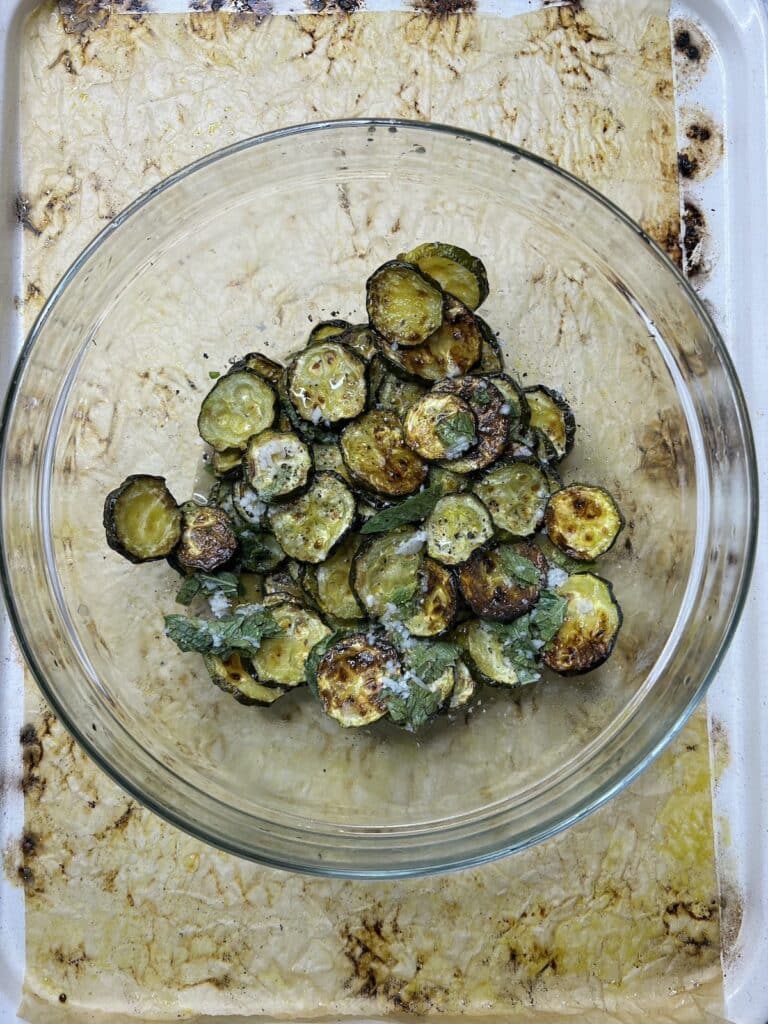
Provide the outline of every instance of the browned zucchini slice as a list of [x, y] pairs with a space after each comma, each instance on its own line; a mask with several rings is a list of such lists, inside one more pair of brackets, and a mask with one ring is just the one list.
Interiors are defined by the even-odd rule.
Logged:
[[375, 330], [368, 324], [350, 325], [343, 335], [337, 336], [336, 341], [344, 345], [367, 363], [371, 361], [378, 352], [378, 336]]
[[312, 648], [330, 634], [330, 630], [317, 615], [294, 603], [284, 601], [269, 605], [269, 610], [284, 635], [263, 640], [258, 650], [251, 658], [259, 680], [263, 683], [273, 683], [287, 687], [294, 687], [306, 682], [306, 660]]
[[427, 551], [431, 557], [446, 565], [459, 565], [468, 559], [472, 553], [490, 540], [493, 535], [493, 523], [487, 509], [479, 498], [469, 492], [444, 496], [438, 501], [428, 518], [425, 525], [427, 536]]
[[229, 517], [222, 509], [209, 505], [199, 505], [194, 501], [188, 501], [181, 506], [182, 522], [181, 538], [175, 553], [175, 558], [184, 570], [197, 570], [210, 573], [229, 562], [236, 550], [238, 542]]
[[316, 598], [322, 611], [336, 620], [345, 622], [360, 619], [365, 615], [350, 582], [353, 561], [362, 540], [357, 534], [349, 534], [338, 547], [314, 572], [316, 584]]
[[222, 479], [237, 476], [241, 470], [243, 453], [241, 449], [227, 449], [222, 452], [213, 451], [210, 463], [214, 473], [217, 478]]
[[550, 494], [550, 489], [546, 474], [538, 461], [532, 458], [506, 459], [490, 467], [472, 484], [473, 491], [477, 494], [489, 511], [496, 527], [513, 536], [522, 538], [531, 536], [542, 524]]
[[416, 491], [426, 479], [427, 467], [415, 452], [406, 445], [400, 420], [393, 412], [382, 410], [372, 410], [346, 426], [342, 433], [340, 443], [343, 458], [352, 479], [368, 491], [392, 498], [403, 497]]
[[483, 468], [496, 460], [503, 453], [508, 437], [508, 418], [502, 410], [506, 404], [503, 395], [489, 378], [477, 376], [466, 376], [455, 380], [444, 380], [435, 385], [434, 392], [455, 394], [463, 399], [473, 410], [477, 423], [478, 443], [472, 450], [460, 458], [452, 460], [446, 468], [459, 473], [469, 473]]
[[480, 316], [476, 317], [483, 339], [480, 360], [475, 368], [474, 372], [484, 375], [490, 375], [500, 373], [504, 370], [504, 361], [499, 342], [488, 324]]
[[258, 499], [268, 502], [291, 496], [306, 486], [312, 467], [312, 460], [309, 449], [305, 442], [295, 433], [267, 430], [249, 439], [244, 459], [244, 470], [246, 479]]
[[475, 367], [481, 356], [483, 339], [475, 316], [455, 298], [449, 296], [445, 299], [443, 320], [440, 326], [421, 344], [407, 348], [382, 339], [380, 349], [385, 358], [397, 369], [411, 377], [431, 382], [458, 377], [468, 373]]
[[474, 614], [482, 618], [498, 621], [511, 621], [528, 611], [536, 602], [547, 577], [547, 561], [540, 549], [534, 544], [524, 542], [513, 545], [502, 545], [490, 550], [477, 552], [459, 569], [459, 581], [462, 593]]
[[455, 635], [463, 650], [463, 656], [472, 674], [475, 678], [493, 686], [515, 687], [522, 684], [521, 675], [510, 650], [506, 644], [502, 635], [494, 627], [494, 623], [479, 619], [472, 619], [457, 628]]
[[422, 458], [434, 461], [457, 459], [476, 445], [478, 436], [476, 418], [471, 406], [457, 394], [432, 391], [419, 399], [407, 410], [403, 424], [405, 440]]
[[318, 665], [316, 680], [317, 694], [324, 712], [344, 727], [361, 727], [375, 722], [387, 713], [382, 693], [388, 680], [399, 675], [400, 665], [396, 649], [384, 640], [364, 634], [357, 634], [340, 640], [326, 651]]
[[211, 653], [203, 655], [204, 663], [211, 679], [217, 687], [234, 698], [238, 703], [249, 706], [269, 706], [286, 693], [284, 688], [263, 686], [250, 672], [246, 662], [239, 654], [234, 654], [225, 660]]
[[315, 343], [297, 355], [289, 365], [287, 373], [287, 394], [292, 405], [302, 419], [316, 426], [321, 423], [335, 423], [353, 418], [364, 410], [367, 398], [366, 364], [350, 350], [335, 341]]
[[284, 504], [271, 507], [268, 513], [269, 520], [276, 539], [287, 555], [300, 561], [316, 564], [322, 562], [350, 528], [355, 516], [355, 499], [343, 480], [333, 472], [317, 473], [308, 491]]
[[410, 526], [402, 526], [376, 536], [362, 544], [353, 560], [351, 576], [352, 586], [362, 606], [371, 617], [378, 618], [385, 614], [391, 605], [402, 607], [410, 602], [419, 591], [419, 573], [426, 536], [424, 532]]
[[283, 366], [279, 363], [260, 353], [252, 352], [236, 361], [229, 372], [233, 373], [244, 369], [255, 374], [264, 380], [276, 386], [279, 384], [284, 370]]
[[237, 516], [247, 525], [257, 527], [261, 525], [266, 513], [266, 504], [246, 481], [242, 480], [233, 481], [231, 495], [231, 503]]
[[453, 667], [454, 677], [454, 684], [448, 706], [450, 710], [457, 710], [466, 706], [473, 697], [477, 689], [477, 683], [464, 662], [460, 658]]
[[443, 320], [443, 293], [435, 282], [426, 278], [414, 265], [394, 260], [379, 267], [368, 280], [366, 286], [366, 303], [369, 320], [374, 329], [391, 345], [406, 347], [419, 345], [427, 340], [440, 326]]
[[228, 449], [245, 449], [249, 438], [271, 426], [275, 419], [276, 405], [276, 394], [272, 387], [259, 376], [246, 370], [242, 370], [229, 373], [219, 379], [203, 401], [198, 419], [198, 429], [201, 437], [217, 451], [224, 451]]
[[404, 618], [403, 624], [412, 635], [419, 637], [434, 637], [442, 635], [453, 625], [458, 609], [458, 589], [453, 575], [449, 569], [429, 557], [424, 557], [418, 572], [418, 587], [413, 599], [415, 610]]
[[576, 483], [555, 492], [550, 498], [546, 511], [545, 520], [548, 536], [557, 547], [572, 558], [582, 561], [592, 561], [610, 549], [624, 525], [623, 517], [614, 499], [605, 489], [580, 483]]
[[575, 436], [575, 418], [569, 405], [562, 395], [551, 389], [540, 385], [524, 389], [530, 412], [530, 427], [541, 430], [551, 442], [554, 448], [557, 460], [564, 458], [572, 449]]
[[128, 477], [106, 496], [103, 513], [103, 521], [108, 545], [124, 557], [135, 563], [161, 559], [171, 554], [180, 540], [182, 528], [182, 512], [169, 490], [163, 477], [139, 474]]
[[507, 416], [509, 439], [521, 438], [528, 428], [530, 412], [524, 392], [520, 385], [510, 376], [504, 373], [495, 373], [488, 376], [489, 378], [501, 393], [504, 400], [502, 411]]
[[375, 403], [377, 408], [393, 411], [402, 420], [411, 406], [426, 393], [426, 388], [421, 384], [415, 381], [402, 379], [390, 372], [385, 371], [375, 393]]
[[481, 260], [460, 247], [440, 242], [431, 242], [422, 244], [406, 253], [400, 255], [398, 259], [417, 266], [425, 274], [439, 283], [445, 292], [457, 298], [472, 311], [484, 301], [488, 294], [488, 282], [485, 268]]
[[327, 340], [330, 338], [339, 336], [349, 329], [351, 325], [347, 321], [340, 319], [330, 319], [319, 322], [311, 329], [308, 340], [309, 345]]
[[556, 593], [568, 601], [564, 620], [555, 637], [543, 652], [543, 662], [558, 674], [569, 676], [588, 672], [605, 662], [613, 650], [622, 622], [622, 614], [609, 581], [590, 573], [577, 573], [572, 575], [556, 589]]

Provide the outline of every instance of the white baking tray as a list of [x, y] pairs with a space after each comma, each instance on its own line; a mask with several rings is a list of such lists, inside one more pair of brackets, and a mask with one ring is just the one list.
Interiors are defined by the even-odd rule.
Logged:
[[[724, 154], [712, 173], [701, 179], [684, 179], [683, 202], [703, 213], [698, 239], [688, 233], [690, 265], [705, 268], [692, 281], [706, 300], [728, 344], [748, 400], [759, 459], [762, 523], [768, 519], [768, 184], [768, 5], [765, 0], [673, 0], [670, 30], [675, 40], [679, 150], [691, 147], [686, 134], [698, 111], [724, 135]], [[723, 933], [726, 1012], [733, 1024], [768, 1024], [768, 692], [763, 685], [763, 668], [768, 662], [768, 546], [762, 529], [754, 580], [740, 625], [707, 699], [715, 762], [713, 772], [718, 868], [723, 900]], [[21, 179], [18, 127], [19, 38], [24, 18], [39, 0], [0, 0], [0, 335], [0, 396], [4, 391], [23, 340], [21, 319], [13, 299], [21, 290], [21, 230], [14, 210]], [[21, 765], [18, 737], [22, 721], [22, 673], [6, 620], [0, 607], [0, 851], [19, 841], [22, 826]], [[0, 880], [0, 1024], [16, 1021], [24, 967], [24, 918], [22, 890], [4, 876]], [[543, 0], [481, 0], [480, 9], [508, 15], [535, 9]], [[156, 11], [183, 11], [185, 0], [156, 0]], [[280, 10], [306, 10], [302, 0], [282, 0]], [[392, 9], [393, 0], [368, 0], [367, 9]]]

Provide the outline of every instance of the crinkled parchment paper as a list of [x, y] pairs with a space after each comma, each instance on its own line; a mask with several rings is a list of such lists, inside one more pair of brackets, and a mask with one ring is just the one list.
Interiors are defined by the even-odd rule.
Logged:
[[[385, 883], [322, 881], [271, 871], [210, 850], [137, 806], [93, 766], [43, 708], [30, 682], [23, 743], [26, 826], [16, 867], [27, 891], [27, 969], [23, 1013], [30, 1021], [227, 1020], [419, 1013], [466, 1017], [493, 1016], [535, 1021], [701, 1021], [720, 1012], [722, 993], [717, 885], [714, 865], [706, 720], [701, 711], [667, 752], [629, 790], [582, 824], [543, 846], [485, 868], [436, 879]], [[25, 312], [30, 322], [61, 273], [95, 232], [136, 195], [185, 163], [236, 139], [294, 122], [347, 115], [394, 115], [461, 124], [522, 144], [580, 175], [619, 203], [676, 256], [679, 229], [670, 51], [666, 4], [659, 0], [611, 0], [541, 10], [516, 18], [365, 12], [282, 17], [255, 14], [119, 15], [76, 0], [39, 8], [27, 25], [23, 59], [24, 191], [17, 204], [25, 232]], [[656, 453], [663, 467], [666, 439], [659, 435]]]

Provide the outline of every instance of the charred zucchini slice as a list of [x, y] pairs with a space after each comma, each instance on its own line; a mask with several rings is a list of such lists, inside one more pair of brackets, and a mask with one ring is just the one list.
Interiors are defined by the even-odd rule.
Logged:
[[266, 504], [246, 481], [240, 479], [232, 484], [231, 502], [235, 512], [245, 524], [256, 527], [261, 525], [266, 513]]
[[337, 337], [349, 329], [351, 325], [347, 321], [340, 319], [331, 319], [319, 322], [311, 329], [308, 341], [309, 345], [323, 341], [333, 337]]
[[435, 637], [443, 634], [453, 625], [458, 609], [458, 589], [453, 575], [449, 569], [429, 557], [424, 557], [418, 572], [418, 586], [412, 602], [416, 609], [404, 618], [403, 624], [412, 635], [419, 637]]
[[550, 492], [547, 476], [537, 460], [530, 458], [504, 460], [489, 468], [473, 483], [472, 488], [487, 508], [496, 527], [513, 536], [523, 538], [533, 535], [543, 522]]
[[393, 498], [403, 497], [415, 492], [427, 478], [427, 467], [415, 452], [406, 445], [400, 420], [393, 412], [382, 410], [372, 410], [346, 426], [342, 433], [340, 443], [343, 458], [352, 479], [367, 491]]
[[508, 429], [509, 439], [520, 438], [528, 428], [530, 412], [524, 392], [520, 385], [510, 376], [504, 373], [495, 373], [488, 376], [494, 385], [502, 394], [504, 401], [502, 409], [508, 420]]
[[578, 573], [571, 576], [556, 589], [556, 593], [567, 600], [564, 621], [555, 637], [543, 651], [543, 662], [558, 674], [569, 676], [588, 672], [602, 664], [612, 652], [622, 623], [622, 614], [609, 581], [590, 573]]
[[271, 426], [275, 419], [276, 405], [276, 394], [272, 387], [259, 376], [246, 370], [241, 370], [230, 373], [219, 379], [203, 401], [198, 419], [198, 429], [201, 437], [217, 451], [224, 451], [228, 449], [245, 449], [249, 438]]
[[545, 522], [548, 536], [557, 547], [572, 558], [582, 561], [592, 561], [610, 549], [624, 525], [623, 517], [614, 499], [605, 489], [580, 483], [575, 483], [556, 492], [550, 498], [546, 509]]
[[377, 408], [393, 411], [402, 420], [412, 405], [425, 394], [426, 390], [424, 386], [415, 381], [404, 380], [389, 372], [385, 372], [375, 392], [375, 403]]
[[476, 445], [478, 437], [476, 418], [471, 406], [458, 395], [450, 392], [442, 393], [433, 391], [420, 398], [408, 410], [402, 423], [406, 443], [423, 458], [434, 461], [457, 459]]
[[315, 425], [322, 423], [335, 423], [353, 418], [364, 410], [367, 398], [366, 364], [350, 350], [333, 340], [315, 344], [297, 355], [289, 365], [287, 373], [287, 392], [291, 403], [301, 418]]
[[222, 479], [236, 476], [241, 471], [243, 451], [239, 449], [227, 449], [222, 452], [214, 451], [211, 456], [211, 465], [214, 473], [217, 478]]
[[397, 369], [411, 377], [435, 383], [445, 378], [459, 377], [470, 372], [480, 359], [483, 341], [476, 317], [458, 300], [449, 296], [445, 300], [442, 323], [423, 343], [408, 348], [382, 339], [380, 349], [385, 358]]
[[374, 329], [391, 345], [406, 347], [419, 345], [427, 340], [440, 326], [443, 320], [443, 294], [436, 282], [427, 278], [414, 265], [395, 260], [384, 264], [371, 275], [366, 284], [366, 303], [369, 320]]
[[506, 405], [503, 395], [489, 378], [477, 376], [466, 376], [456, 380], [443, 380], [434, 387], [433, 392], [454, 394], [463, 399], [472, 409], [476, 418], [478, 442], [474, 448], [463, 456], [451, 461], [447, 468], [459, 473], [469, 473], [483, 468], [496, 460], [503, 453], [508, 437], [508, 416], [502, 411]]
[[259, 680], [264, 683], [275, 683], [281, 686], [294, 687], [306, 682], [306, 660], [312, 648], [331, 633], [319, 617], [295, 603], [283, 602], [270, 605], [270, 612], [284, 635], [263, 640], [252, 660]]
[[403, 526], [374, 537], [362, 545], [353, 559], [351, 579], [353, 589], [369, 616], [377, 618], [385, 614], [389, 606], [404, 606], [419, 592], [419, 573], [426, 536], [424, 532], [409, 526]]
[[103, 521], [108, 545], [128, 560], [137, 563], [165, 558], [173, 552], [181, 537], [182, 523], [182, 512], [169, 490], [163, 477], [139, 474], [128, 477], [106, 496], [103, 513]]
[[232, 696], [238, 703], [249, 706], [270, 706], [287, 691], [281, 688], [264, 686], [250, 673], [243, 659], [237, 653], [225, 660], [213, 654], [209, 653], [203, 655], [204, 664], [213, 683], [224, 692]]
[[260, 353], [253, 352], [246, 355], [234, 363], [230, 373], [246, 370], [257, 375], [266, 381], [276, 386], [279, 384], [284, 370], [283, 366], [279, 363]]
[[291, 496], [306, 486], [312, 467], [312, 460], [308, 446], [298, 435], [291, 432], [281, 432], [267, 430], [249, 439], [244, 459], [244, 470], [246, 478], [257, 498], [267, 502]]
[[459, 659], [453, 667], [454, 677], [454, 684], [448, 707], [452, 710], [457, 710], [466, 706], [473, 697], [477, 689], [477, 684], [471, 673], [463, 661]]
[[229, 562], [237, 548], [237, 539], [228, 516], [222, 509], [208, 505], [199, 505], [192, 500], [181, 505], [182, 527], [181, 537], [175, 556], [180, 566], [185, 570], [197, 570], [210, 573]]
[[342, 727], [361, 727], [375, 722], [387, 713], [382, 693], [387, 681], [400, 673], [400, 664], [396, 650], [387, 641], [362, 634], [357, 634], [338, 641], [324, 654], [319, 663], [316, 680], [318, 698], [325, 713], [336, 720]]
[[488, 294], [488, 283], [486, 271], [482, 261], [461, 247], [439, 242], [424, 243], [404, 254], [399, 255], [398, 259], [417, 266], [424, 274], [438, 282], [445, 292], [457, 298], [472, 311], [484, 301]]
[[530, 412], [530, 426], [543, 432], [550, 440], [554, 448], [557, 460], [564, 458], [572, 449], [575, 436], [575, 418], [567, 401], [556, 391], [540, 385], [524, 389]]
[[336, 340], [344, 345], [368, 364], [378, 352], [378, 337], [375, 330], [368, 324], [352, 325], [341, 335], [337, 336]]
[[273, 506], [269, 509], [268, 516], [275, 537], [287, 555], [300, 561], [317, 564], [323, 561], [334, 547], [349, 530], [355, 517], [355, 501], [353, 495], [340, 477], [332, 472], [317, 473], [308, 491], [285, 504]]
[[456, 638], [462, 647], [465, 659], [473, 676], [492, 686], [514, 687], [522, 684], [513, 658], [508, 650], [503, 637], [494, 627], [494, 623], [479, 619], [474, 619], [461, 625], [456, 632]]
[[360, 536], [351, 533], [341, 543], [331, 556], [315, 569], [316, 597], [323, 612], [339, 621], [350, 621], [362, 618], [364, 613], [350, 582], [353, 561], [361, 542]]
[[480, 499], [469, 493], [460, 493], [441, 497], [426, 520], [427, 548], [429, 556], [446, 565], [458, 565], [464, 562], [479, 548], [489, 541], [493, 535], [493, 524], [488, 511]]
[[462, 594], [476, 616], [497, 621], [511, 621], [528, 611], [537, 602], [541, 588], [545, 585], [548, 568], [546, 558], [536, 545], [524, 542], [514, 545], [501, 545], [491, 550], [477, 552], [459, 569], [459, 581]]

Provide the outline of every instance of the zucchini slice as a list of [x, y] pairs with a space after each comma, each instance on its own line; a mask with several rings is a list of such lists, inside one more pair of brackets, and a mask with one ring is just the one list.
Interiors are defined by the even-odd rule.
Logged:
[[455, 380], [443, 380], [434, 387], [433, 392], [454, 394], [463, 399], [473, 410], [477, 424], [478, 443], [471, 451], [459, 458], [452, 460], [447, 468], [459, 473], [469, 473], [483, 468], [496, 460], [503, 453], [508, 437], [508, 416], [502, 411], [506, 405], [503, 395], [489, 378], [477, 376], [466, 376]]
[[198, 420], [198, 429], [202, 438], [216, 450], [222, 452], [228, 449], [245, 449], [249, 438], [271, 426], [274, 421], [276, 412], [276, 393], [268, 383], [256, 374], [245, 370], [238, 370], [221, 377], [203, 400]]
[[480, 359], [475, 371], [480, 374], [487, 375], [501, 373], [504, 368], [504, 361], [500, 346], [496, 337], [488, 324], [480, 316], [476, 317], [483, 339]]
[[254, 374], [273, 385], [278, 386], [285, 368], [279, 363], [260, 353], [254, 352], [246, 355], [233, 364], [230, 373], [246, 370]]
[[238, 578], [239, 594], [233, 603], [237, 606], [259, 604], [262, 602], [264, 595], [264, 588], [263, 579], [260, 574], [243, 572], [239, 574]]
[[436, 282], [426, 277], [413, 265], [394, 259], [384, 264], [373, 273], [366, 283], [366, 303], [369, 320], [374, 329], [391, 345], [403, 347], [416, 346], [426, 341], [440, 326], [443, 320], [443, 294]]
[[269, 509], [268, 518], [277, 541], [288, 556], [299, 561], [317, 564], [323, 561], [334, 547], [349, 530], [355, 517], [355, 499], [343, 480], [333, 472], [317, 473], [308, 491], [284, 504], [274, 506]]
[[501, 545], [491, 550], [477, 552], [459, 569], [459, 582], [462, 594], [475, 615], [487, 619], [504, 622], [513, 620], [528, 611], [535, 604], [546, 581], [548, 565], [543, 553], [535, 544], [524, 542], [514, 545]]
[[173, 552], [180, 539], [182, 530], [182, 512], [169, 490], [164, 477], [136, 474], [128, 477], [106, 496], [103, 512], [103, 520], [108, 546], [132, 562], [137, 563], [165, 558]]
[[360, 324], [348, 327], [342, 335], [337, 336], [336, 340], [352, 351], [368, 364], [378, 352], [378, 337], [374, 329], [368, 324]]
[[308, 346], [342, 334], [349, 329], [351, 325], [347, 321], [340, 319], [330, 319], [319, 322], [311, 329], [308, 340]]
[[249, 439], [244, 459], [244, 470], [246, 479], [258, 499], [267, 502], [291, 496], [306, 486], [312, 467], [312, 460], [309, 449], [305, 442], [295, 433], [267, 430]]
[[443, 634], [452, 626], [457, 614], [458, 606], [458, 589], [453, 575], [449, 569], [429, 557], [424, 557], [418, 572], [418, 587], [413, 600], [415, 611], [404, 618], [403, 624], [412, 635], [419, 637], [435, 637]]
[[431, 242], [422, 244], [406, 253], [399, 255], [398, 259], [417, 266], [424, 274], [438, 282], [445, 292], [457, 298], [471, 310], [475, 310], [487, 297], [489, 289], [486, 270], [481, 260], [460, 247], [440, 242]]
[[550, 495], [549, 483], [544, 470], [534, 458], [512, 458], [496, 464], [488, 469], [473, 483], [472, 488], [487, 508], [496, 527], [515, 537], [524, 538], [533, 535], [542, 524]]
[[530, 410], [522, 387], [510, 376], [504, 373], [495, 373], [488, 376], [489, 378], [501, 393], [505, 402], [501, 410], [508, 417], [508, 435], [511, 440], [521, 437], [528, 428], [530, 416]]
[[419, 591], [419, 573], [426, 536], [424, 532], [410, 526], [401, 526], [383, 534], [377, 535], [362, 544], [353, 560], [351, 575], [352, 586], [362, 606], [371, 617], [378, 618], [385, 614], [392, 605], [401, 606], [408, 603]]
[[237, 548], [238, 542], [229, 517], [221, 508], [208, 505], [199, 505], [194, 501], [187, 501], [181, 507], [182, 527], [181, 538], [175, 552], [175, 558], [184, 571], [195, 570], [209, 573], [229, 562]]
[[610, 549], [624, 525], [622, 514], [610, 493], [602, 488], [579, 483], [575, 483], [557, 491], [550, 497], [545, 516], [545, 522], [548, 535], [554, 544], [567, 555], [579, 561], [592, 561]]
[[377, 408], [393, 411], [400, 419], [404, 417], [413, 404], [426, 393], [426, 388], [416, 381], [404, 380], [387, 371], [383, 375], [375, 393], [375, 404]]
[[243, 451], [239, 449], [227, 449], [222, 452], [213, 451], [210, 464], [216, 477], [222, 479], [236, 476], [241, 471]]
[[287, 391], [289, 400], [301, 418], [316, 426], [321, 423], [335, 423], [353, 418], [364, 410], [367, 398], [366, 364], [350, 350], [333, 340], [314, 344], [297, 355], [290, 363], [287, 372]]
[[558, 674], [569, 676], [588, 672], [602, 664], [612, 652], [622, 623], [622, 613], [608, 581], [592, 573], [578, 573], [571, 576], [556, 589], [556, 594], [568, 600], [564, 620], [557, 634], [543, 652], [543, 662]]
[[430, 683], [426, 684], [426, 689], [438, 695], [440, 699], [440, 708], [444, 707], [450, 698], [455, 686], [455, 675], [454, 668], [452, 665], [441, 674], [437, 679]]
[[438, 487], [443, 494], [457, 493], [466, 490], [469, 484], [467, 476], [463, 474], [455, 473], [439, 465], [433, 465], [429, 467], [428, 487]]
[[325, 653], [318, 664], [316, 683], [318, 697], [324, 712], [344, 727], [359, 727], [368, 725], [384, 717], [387, 710], [382, 698], [382, 692], [387, 681], [400, 674], [400, 663], [395, 648], [385, 641], [363, 634], [357, 634], [340, 640]]
[[479, 498], [469, 493], [460, 493], [441, 497], [427, 519], [425, 526], [427, 535], [427, 553], [433, 558], [446, 565], [458, 565], [464, 562], [493, 536], [493, 523], [487, 509]]
[[265, 639], [252, 659], [259, 680], [264, 683], [275, 683], [281, 686], [294, 687], [306, 682], [306, 660], [312, 648], [330, 634], [330, 630], [320, 618], [297, 604], [286, 601], [269, 604], [271, 614], [283, 632], [281, 636]]
[[475, 678], [493, 686], [514, 687], [522, 684], [514, 662], [507, 651], [503, 637], [493, 628], [493, 624], [480, 619], [474, 619], [461, 625], [455, 633], [456, 639], [463, 649], [463, 655], [472, 674]]
[[352, 482], [343, 459], [340, 446], [337, 440], [326, 443], [313, 443], [312, 448], [312, 458], [316, 472], [330, 471], [338, 474], [346, 483], [351, 484]]
[[204, 664], [213, 683], [224, 692], [232, 696], [238, 703], [249, 706], [268, 706], [284, 695], [286, 689], [264, 686], [250, 673], [244, 661], [237, 653], [225, 660], [211, 653], [203, 654]]
[[266, 513], [266, 505], [249, 483], [243, 480], [237, 480], [232, 484], [231, 503], [235, 512], [245, 524], [257, 527], [261, 525]]
[[394, 412], [383, 410], [372, 410], [346, 426], [341, 435], [340, 444], [343, 457], [351, 478], [366, 491], [392, 498], [404, 497], [413, 493], [424, 483], [428, 471], [426, 465], [416, 453], [406, 445], [400, 420]]
[[381, 339], [380, 351], [394, 367], [410, 377], [433, 382], [461, 376], [470, 372], [477, 364], [481, 356], [483, 339], [475, 316], [455, 298], [449, 296], [445, 299], [442, 323], [422, 344], [407, 347]]
[[524, 389], [530, 412], [530, 426], [543, 432], [553, 445], [557, 460], [564, 458], [571, 450], [574, 444], [576, 423], [573, 413], [567, 401], [555, 390], [540, 385]]
[[450, 710], [457, 710], [466, 706], [474, 695], [477, 689], [477, 683], [463, 660], [458, 659], [453, 668], [454, 676], [454, 684], [448, 706]]
[[286, 558], [286, 554], [273, 534], [267, 530], [253, 530], [246, 528], [236, 532], [239, 546], [237, 560], [240, 570], [252, 573], [266, 573], [274, 571]]
[[316, 598], [322, 611], [337, 621], [352, 621], [364, 617], [364, 612], [352, 587], [350, 580], [353, 561], [362, 540], [357, 534], [350, 534], [341, 543], [329, 558], [315, 569], [314, 573], [316, 586]]
[[423, 458], [434, 461], [457, 459], [478, 443], [477, 422], [471, 406], [456, 393], [433, 391], [420, 398], [408, 410], [402, 423], [406, 443]]

